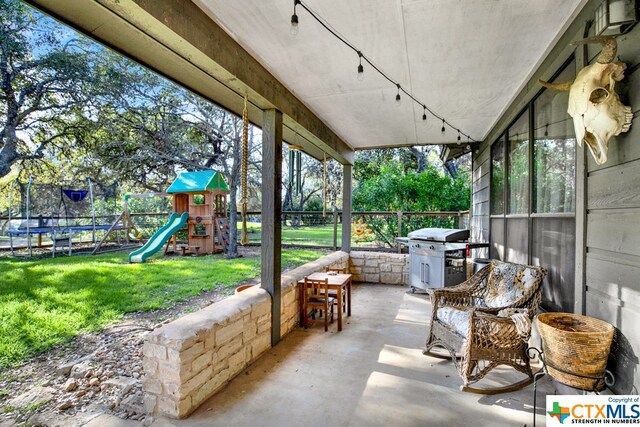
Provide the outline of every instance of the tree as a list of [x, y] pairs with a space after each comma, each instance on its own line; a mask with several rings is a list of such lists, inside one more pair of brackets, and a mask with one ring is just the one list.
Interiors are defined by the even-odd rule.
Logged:
[[[283, 167], [283, 211], [319, 211], [323, 209], [324, 164], [322, 160], [318, 160], [303, 153], [301, 159], [300, 189], [296, 190], [296, 177], [297, 171], [295, 165], [290, 165], [289, 153], [298, 153], [285, 147], [283, 151], [284, 162]], [[338, 201], [342, 187], [342, 167], [338, 162], [328, 157], [326, 164], [327, 177], [326, 182], [326, 201], [327, 213], [331, 213], [334, 208], [338, 209]], [[291, 225], [295, 227], [302, 225], [303, 219], [301, 215], [291, 217]], [[319, 216], [306, 216], [307, 220], [317, 224]], [[285, 215], [283, 221], [288, 220]]]
[[[353, 203], [354, 211], [393, 211], [416, 212], [460, 211], [469, 209], [470, 199], [470, 186], [468, 173], [462, 171], [454, 178], [444, 174], [442, 169], [430, 165], [421, 174], [413, 171], [405, 173], [401, 162], [391, 162], [380, 167], [378, 174], [360, 182], [353, 192]], [[378, 240], [390, 246], [394, 246], [394, 237], [398, 235], [397, 224], [395, 217], [377, 217], [373, 216], [366, 221]], [[446, 227], [451, 228], [456, 226], [455, 221], [449, 217], [431, 217], [409, 216], [404, 219], [402, 234], [405, 235], [410, 230], [426, 227]]]
[[78, 129], [79, 122], [69, 118], [100, 103], [98, 96], [105, 87], [99, 80], [102, 75], [99, 64], [92, 62], [87, 54], [88, 45], [70, 37], [60, 26], [53, 25], [51, 20], [33, 12], [17, 0], [0, 1], [0, 119], [0, 177], [7, 175], [15, 163], [43, 159], [47, 148], [72, 137]]
[[[190, 96], [190, 103], [196, 108], [191, 116], [193, 128], [201, 133], [204, 138], [203, 145], [214, 147], [213, 151], [215, 155], [206, 167], [216, 165], [220, 167], [223, 173], [227, 177], [230, 190], [229, 205], [230, 214], [229, 218], [230, 224], [230, 242], [227, 253], [228, 258], [238, 257], [237, 246], [237, 234], [238, 210], [237, 195], [241, 182], [241, 174], [242, 158], [241, 154], [242, 143], [243, 121], [240, 117], [219, 108], [195, 96]], [[249, 125], [248, 142], [249, 157], [247, 160], [249, 168], [259, 169], [258, 162], [252, 160], [255, 150], [253, 125]]]
[[[229, 257], [237, 257], [237, 194], [240, 184], [241, 165], [242, 119], [158, 77], [139, 67], [133, 67], [122, 74], [126, 76], [122, 83], [127, 88], [111, 108], [104, 108], [97, 118], [95, 128], [87, 138], [93, 142], [84, 145], [92, 148], [87, 156], [93, 155], [102, 165], [142, 187], [162, 192], [180, 170], [218, 169], [226, 176], [230, 189], [229, 205], [230, 215], [230, 242], [227, 253]], [[253, 141], [254, 130], [250, 125], [249, 132], [250, 169], [259, 171], [259, 163], [254, 160], [256, 147]]]
[[377, 150], [356, 151], [353, 170], [353, 177], [355, 182], [363, 182], [379, 174], [381, 166], [386, 164], [399, 162], [398, 153], [398, 149], [375, 149]]
[[[283, 180], [282, 184], [284, 188], [283, 211], [303, 211], [305, 206], [311, 198], [321, 192], [321, 188], [315, 182], [313, 175], [310, 171], [317, 161], [309, 156], [300, 153], [301, 157], [301, 163], [299, 172], [294, 160], [293, 165], [288, 162], [283, 162], [286, 164], [287, 172], [294, 172], [292, 173], [283, 173]], [[291, 226], [298, 227], [302, 225], [302, 215], [296, 215], [291, 218]], [[290, 151], [288, 148], [283, 151], [283, 159], [288, 159]], [[297, 174], [300, 173], [299, 182], [299, 188], [296, 188]], [[299, 155], [298, 151], [291, 154]], [[286, 217], [282, 219], [286, 221]], [[293, 180], [288, 178], [293, 177]]]

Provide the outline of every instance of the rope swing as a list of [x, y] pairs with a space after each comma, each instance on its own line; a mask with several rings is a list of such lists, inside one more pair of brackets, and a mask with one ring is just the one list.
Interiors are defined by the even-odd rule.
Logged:
[[323, 161], [323, 217], [326, 217], [326, 212], [327, 190], [327, 157], [326, 153], [323, 153], [324, 156]]
[[249, 126], [248, 107], [248, 97], [246, 94], [244, 98], [243, 120], [242, 139], [241, 188], [241, 201], [242, 223], [241, 245], [245, 245], [249, 243], [247, 232], [247, 186], [248, 164], [248, 130]]

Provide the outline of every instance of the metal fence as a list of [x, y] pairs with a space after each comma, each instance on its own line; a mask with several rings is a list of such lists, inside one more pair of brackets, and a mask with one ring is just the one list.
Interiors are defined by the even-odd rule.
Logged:
[[[366, 212], [352, 212], [352, 224], [351, 247], [358, 249], [393, 249], [398, 247], [395, 241], [395, 237], [405, 236], [411, 231], [421, 228], [433, 227], [444, 228], [468, 228], [469, 220], [469, 211], [455, 212], [410, 212], [368, 211]], [[342, 238], [342, 212], [338, 211], [328, 212], [323, 216], [322, 211], [288, 211], [282, 213], [282, 245], [288, 245], [331, 248], [335, 250], [341, 246]], [[257, 211], [247, 213], [247, 227], [249, 242], [259, 244], [261, 236], [261, 213]], [[239, 221], [238, 228], [240, 233], [241, 226]]]
[[[397, 247], [395, 237], [406, 236], [410, 231], [427, 227], [450, 228], [468, 228], [469, 212], [410, 212], [368, 211], [366, 212], [352, 212], [352, 227], [351, 246], [356, 249], [392, 250]], [[325, 216], [321, 211], [288, 211], [282, 213], [282, 244], [286, 246], [329, 248], [335, 250], [341, 246], [342, 238], [342, 211], [327, 212]], [[130, 217], [137, 231], [135, 236], [129, 235], [134, 239], [147, 239], [168, 220], [169, 213], [147, 212], [131, 212]], [[247, 234], [250, 244], [259, 245], [261, 240], [261, 211], [249, 211], [247, 215]], [[9, 247], [9, 239], [6, 232], [10, 225], [7, 217], [0, 217], [0, 248]], [[102, 223], [109, 223], [114, 221], [116, 217], [111, 215], [97, 216], [96, 220]], [[16, 228], [26, 218], [12, 217], [11, 227]], [[238, 234], [242, 228], [242, 216], [238, 213]], [[50, 243], [44, 235], [39, 243], [44, 246]], [[90, 241], [91, 237], [88, 233], [87, 236], [79, 236], [82, 241]], [[18, 246], [26, 245], [26, 240], [17, 242]], [[33, 222], [38, 218], [31, 218]]]

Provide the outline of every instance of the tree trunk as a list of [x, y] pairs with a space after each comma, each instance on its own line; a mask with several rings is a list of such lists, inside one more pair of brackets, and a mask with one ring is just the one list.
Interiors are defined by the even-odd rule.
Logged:
[[229, 222], [230, 229], [229, 238], [229, 243], [227, 253], [227, 258], [231, 259], [238, 257], [237, 239], [237, 224], [238, 220], [237, 207], [237, 198], [236, 194], [237, 186], [235, 183], [231, 183], [229, 187], [230, 187], [229, 201], [229, 211], [230, 209]]
[[232, 151], [233, 162], [229, 176], [230, 176], [230, 198], [230, 233], [228, 250], [227, 255], [229, 259], [238, 257], [237, 238], [237, 225], [238, 217], [237, 213], [238, 209], [237, 202], [237, 190], [240, 184], [241, 178], [241, 166], [242, 162], [241, 155], [241, 138], [234, 138], [231, 153]]
[[416, 157], [417, 161], [417, 171], [415, 172], [419, 173], [423, 172], [426, 168], [427, 167], [427, 163], [426, 154], [422, 151], [417, 148], [412, 146], [410, 149], [411, 153]]
[[17, 138], [14, 126], [7, 126], [4, 131], [4, 135], [2, 140], [2, 144], [0, 150], [0, 177], [3, 177], [9, 174], [11, 170], [11, 166], [19, 159], [17, 148], [18, 138]]
[[[292, 195], [293, 191], [291, 182], [290, 182], [286, 185], [285, 190], [285, 195], [283, 203], [283, 212], [290, 211], [294, 210], [293, 209], [293, 199]], [[286, 227], [286, 222], [287, 216], [283, 214], [282, 219], [282, 225]]]
[[443, 164], [444, 169], [451, 177], [455, 179], [457, 175], [457, 165], [454, 161], [450, 161]]

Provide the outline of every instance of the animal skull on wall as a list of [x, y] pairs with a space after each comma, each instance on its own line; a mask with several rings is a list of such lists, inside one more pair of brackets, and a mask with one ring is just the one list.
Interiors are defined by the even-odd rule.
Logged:
[[613, 62], [617, 49], [617, 44], [615, 38], [610, 36], [596, 36], [572, 43], [578, 45], [590, 43], [600, 43], [604, 47], [595, 62], [581, 70], [573, 83], [554, 84], [540, 81], [545, 87], [558, 90], [569, 91], [568, 113], [573, 119], [576, 137], [580, 147], [583, 140], [589, 148], [597, 164], [604, 164], [607, 159], [608, 142], [610, 138], [630, 129], [633, 114], [630, 107], [623, 105], [614, 89], [616, 82], [621, 81], [624, 77], [625, 64], [621, 62]]

